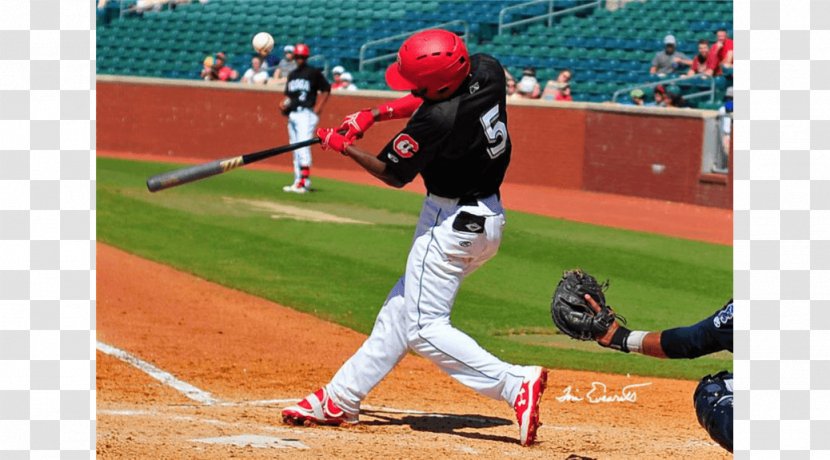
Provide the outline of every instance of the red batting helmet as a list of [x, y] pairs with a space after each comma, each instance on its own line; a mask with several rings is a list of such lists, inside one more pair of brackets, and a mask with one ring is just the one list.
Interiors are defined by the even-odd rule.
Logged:
[[308, 57], [310, 54], [310, 49], [307, 45], [302, 43], [299, 43], [295, 45], [294, 50], [294, 55], [298, 57]]
[[467, 77], [470, 71], [469, 54], [463, 41], [454, 33], [438, 28], [417, 33], [406, 40], [399, 49], [397, 61], [388, 67], [385, 77], [390, 88], [397, 90], [412, 90], [428, 99], [443, 99], [455, 92]]

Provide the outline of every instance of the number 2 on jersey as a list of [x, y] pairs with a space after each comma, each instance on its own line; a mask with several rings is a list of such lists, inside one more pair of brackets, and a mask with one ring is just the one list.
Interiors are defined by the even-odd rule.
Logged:
[[499, 112], [499, 105], [497, 104], [480, 117], [480, 121], [483, 127], [486, 136], [491, 147], [487, 147], [487, 151], [491, 158], [494, 159], [501, 155], [506, 150], [507, 132], [505, 123], [498, 120]]

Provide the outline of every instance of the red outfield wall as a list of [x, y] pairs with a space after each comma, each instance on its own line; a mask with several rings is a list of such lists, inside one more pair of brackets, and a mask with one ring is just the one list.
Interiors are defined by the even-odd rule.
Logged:
[[[701, 175], [701, 153], [704, 134], [704, 119], [699, 111], [635, 110], [599, 104], [562, 104], [531, 101], [508, 105], [509, 126], [513, 145], [513, 156], [506, 180], [510, 182], [615, 193], [727, 208], [731, 208], [731, 178]], [[99, 76], [97, 88], [97, 148], [102, 150], [212, 159], [260, 150], [288, 143], [285, 118], [275, 109], [282, 98], [281, 92], [226, 84]], [[336, 126], [347, 113], [378, 104], [380, 99], [395, 97], [391, 93], [362, 91], [347, 95], [335, 94], [330, 98], [322, 116], [320, 126]], [[360, 144], [371, 151], [378, 151], [404, 124], [403, 120], [377, 124]], [[352, 161], [314, 147], [314, 164], [325, 168], [360, 169]], [[290, 155], [270, 160], [290, 165]]]

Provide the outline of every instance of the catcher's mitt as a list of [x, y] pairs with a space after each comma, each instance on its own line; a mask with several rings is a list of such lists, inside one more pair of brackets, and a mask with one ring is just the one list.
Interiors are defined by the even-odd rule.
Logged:
[[[565, 271], [553, 295], [551, 307], [551, 314], [553, 321], [559, 330], [572, 338], [585, 341], [593, 340], [607, 333], [611, 327], [615, 324], [616, 316], [612, 309], [606, 305], [604, 291], [608, 287], [608, 282], [600, 284], [594, 277], [580, 269]], [[601, 308], [600, 312], [595, 312], [583, 297], [589, 293]]]

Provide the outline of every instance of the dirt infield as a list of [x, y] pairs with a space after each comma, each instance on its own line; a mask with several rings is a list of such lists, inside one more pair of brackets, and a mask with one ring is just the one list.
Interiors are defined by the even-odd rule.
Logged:
[[[426, 360], [410, 354], [366, 400], [360, 426], [351, 428], [297, 428], [280, 425], [279, 409], [324, 384], [365, 338], [361, 334], [239, 291], [232, 290], [101, 244], [97, 246], [98, 289], [97, 320], [98, 341], [116, 347], [172, 375], [165, 385], [123, 360], [98, 352], [97, 371], [98, 404], [97, 445], [100, 458], [359, 458], [501, 458], [512, 457], [553, 459], [578, 458], [731, 458], [710, 440], [696, 422], [690, 398], [695, 382], [663, 379], [553, 370], [543, 403], [538, 445], [529, 449], [518, 446], [513, 410], [506, 404], [484, 398], [448, 378]], [[176, 382], [192, 385], [198, 395], [211, 397], [217, 402], [208, 406], [189, 398], [174, 388]], [[631, 385], [625, 394], [636, 401], [608, 401], [620, 396], [625, 386]], [[607, 385], [607, 393], [598, 389], [588, 395], [594, 381]], [[572, 389], [570, 401], [564, 395], [568, 386]]]
[[[731, 245], [733, 240], [732, 210], [614, 194], [512, 183], [503, 183], [502, 188], [502, 199], [507, 209], [554, 217], [579, 222], [664, 235], [693, 240], [726, 245]], [[367, 173], [360, 171], [314, 168], [313, 175], [366, 185], [385, 186]], [[197, 158], [168, 157], [164, 155], [136, 154], [106, 151], [98, 151], [98, 156], [144, 161], [191, 163], [202, 163], [205, 159]], [[252, 165], [246, 168], [287, 172], [294, 171], [290, 166], [282, 165], [286, 157]], [[426, 192], [420, 179], [406, 185], [405, 190], [420, 193]]]

